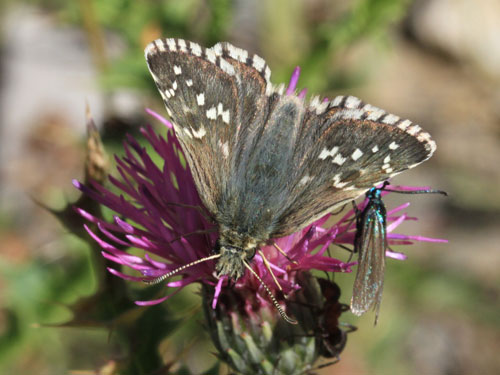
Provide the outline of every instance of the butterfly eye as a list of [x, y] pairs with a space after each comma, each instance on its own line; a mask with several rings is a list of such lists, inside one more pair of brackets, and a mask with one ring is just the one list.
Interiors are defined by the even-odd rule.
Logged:
[[254, 249], [250, 249], [246, 251], [246, 260], [252, 260], [254, 257], [256, 253], [256, 248], [252, 248]]
[[221, 248], [219, 239], [217, 239], [215, 243], [212, 251], [214, 252], [212, 253], [219, 254], [220, 252]]

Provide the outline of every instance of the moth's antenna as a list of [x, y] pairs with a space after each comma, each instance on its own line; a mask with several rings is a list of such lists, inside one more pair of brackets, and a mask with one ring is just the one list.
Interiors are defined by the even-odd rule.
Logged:
[[264, 288], [270, 297], [273, 304], [276, 308], [284, 320], [291, 324], [297, 324], [299, 323], [295, 320], [289, 317], [281, 307], [277, 301], [275, 297], [269, 288], [258, 275], [248, 264], [245, 260], [242, 260], [243, 263], [248, 270], [254, 275]]
[[447, 192], [440, 190], [431, 189], [425, 190], [412, 190], [414, 191], [398, 190], [386, 189], [384, 185], [383, 187], [378, 190], [403, 194], [428, 194], [426, 193], [433, 194], [441, 194], [447, 196], [448, 196]]
[[184, 265], [165, 274], [152, 279], [143, 279], [142, 281], [148, 284], [157, 284], [170, 277], [185, 269], [193, 266], [203, 262], [219, 258], [222, 255], [218, 254], [216, 254], [211, 256], [202, 258], [192, 262]]

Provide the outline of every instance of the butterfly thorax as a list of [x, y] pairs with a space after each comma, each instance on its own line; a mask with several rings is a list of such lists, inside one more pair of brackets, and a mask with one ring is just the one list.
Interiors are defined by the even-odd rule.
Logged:
[[216, 249], [221, 255], [216, 265], [216, 270], [219, 277], [226, 275], [235, 280], [239, 279], [245, 272], [245, 268], [244, 261], [249, 262], [254, 256], [257, 249], [265, 243], [265, 241], [260, 241], [246, 233], [240, 233], [223, 226], [220, 229], [220, 236], [217, 242]]

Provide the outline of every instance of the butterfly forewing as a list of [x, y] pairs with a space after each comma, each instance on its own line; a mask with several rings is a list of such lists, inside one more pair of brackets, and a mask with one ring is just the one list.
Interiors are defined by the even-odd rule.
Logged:
[[[163, 99], [191, 169], [197, 188], [204, 203], [212, 214], [217, 214], [217, 203], [220, 199], [223, 187], [225, 187], [239, 149], [243, 143], [237, 141], [247, 136], [247, 132], [263, 123], [267, 115], [267, 98], [265, 94], [268, 82], [266, 78], [270, 73], [266, 64], [257, 56], [250, 58], [245, 56], [243, 51], [227, 44], [219, 44], [210, 49], [206, 49], [195, 43], [178, 39], [159, 39], [149, 44], [145, 51], [148, 66]], [[260, 70], [246, 66], [247, 62], [256, 65]]]
[[419, 126], [367, 104], [352, 96], [339, 96], [330, 101], [322, 101], [317, 98], [307, 101], [294, 95], [284, 95], [270, 83], [270, 70], [263, 59], [226, 43], [220, 43], [209, 49], [177, 38], [153, 41], [146, 49], [146, 56], [150, 70], [162, 96], [191, 169], [202, 200], [219, 224], [237, 233], [244, 233], [261, 243], [269, 238], [285, 236], [299, 230], [338, 206], [354, 199], [376, 184], [429, 158], [435, 149], [435, 144]]
[[371, 308], [375, 310], [377, 319], [382, 296], [385, 267], [385, 252], [387, 247], [386, 226], [386, 214], [385, 207], [382, 201], [378, 199], [370, 200], [366, 207], [357, 219], [357, 231], [355, 239], [355, 251], [359, 253], [357, 271], [353, 289], [353, 294], [351, 302], [351, 311], [357, 315], [362, 315]]

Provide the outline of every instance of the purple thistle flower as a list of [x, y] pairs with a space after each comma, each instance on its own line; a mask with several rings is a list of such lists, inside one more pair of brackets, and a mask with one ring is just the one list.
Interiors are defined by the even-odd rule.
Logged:
[[[131, 276], [110, 268], [110, 272], [127, 280], [140, 281], [161, 276], [186, 264], [211, 255], [217, 236], [203, 209], [189, 170], [183, 166], [179, 157], [180, 147], [175, 137], [170, 136], [168, 140], [155, 134], [151, 126], [140, 130], [162, 160], [163, 168], [158, 167], [144, 148], [131, 136], [124, 144], [125, 154], [124, 158], [115, 157], [121, 180], [110, 176], [110, 182], [120, 193], [115, 193], [94, 182], [87, 187], [75, 180], [74, 185], [84, 193], [115, 212], [114, 222], [110, 223], [92, 215], [80, 208], [75, 209], [89, 221], [97, 225], [100, 234], [93, 232], [89, 227], [84, 226], [90, 235], [101, 247], [103, 256], [117, 264], [124, 265], [140, 272], [143, 277]], [[294, 234], [274, 241], [294, 262], [288, 261], [273, 245], [262, 247], [263, 251], [283, 292], [287, 294], [299, 288], [295, 279], [296, 272], [315, 269], [331, 272], [350, 272], [353, 263], [345, 263], [337, 259], [326, 256], [325, 251], [334, 241], [338, 229], [334, 226], [327, 229], [320, 227], [328, 219], [328, 215]], [[183, 280], [167, 282], [167, 286], [181, 289], [192, 282], [202, 282], [215, 287], [214, 306], [222, 287], [228, 284], [227, 276], [217, 280], [214, 274], [214, 261], [208, 261], [182, 270]], [[269, 302], [259, 281], [247, 273], [233, 284], [236, 289], [245, 289], [262, 295], [263, 303]], [[251, 266], [273, 292], [277, 287], [261, 256], [257, 253]], [[147, 251], [144, 258], [129, 254], [120, 249], [124, 247], [135, 247]], [[160, 303], [172, 295], [153, 301], [137, 301], [138, 305]], [[147, 253], [163, 258], [164, 262], [152, 259]]]
[[[109, 179], [116, 193], [95, 182], [86, 186], [75, 180], [74, 185], [85, 194], [116, 213], [113, 222], [108, 222], [89, 213], [80, 208], [76, 208], [77, 212], [98, 228], [98, 233], [85, 226], [88, 233], [100, 246], [104, 257], [120, 265], [126, 266], [139, 272], [142, 276], [131, 276], [109, 267], [111, 273], [126, 280], [139, 281], [157, 278], [192, 262], [212, 255], [217, 237], [215, 224], [210, 221], [199, 197], [191, 174], [184, 161], [179, 143], [170, 129], [165, 138], [156, 134], [152, 126], [140, 130], [161, 161], [160, 166], [154, 162], [152, 156], [133, 137], [128, 136], [124, 144], [125, 156], [115, 158], [120, 179], [110, 176]], [[326, 252], [330, 245], [337, 243], [353, 245], [355, 222], [355, 211], [351, 210], [333, 226], [325, 227], [329, 214], [290, 236], [271, 240], [288, 255], [284, 257], [273, 244], [260, 248], [269, 264], [257, 253], [250, 265], [275, 295], [280, 288], [286, 296], [301, 288], [297, 275], [301, 272], [315, 270], [330, 272], [351, 272], [351, 268], [356, 262], [347, 263], [329, 256]], [[166, 286], [178, 288], [175, 293], [191, 283], [200, 282], [215, 289], [211, 308], [215, 308], [222, 289], [230, 283], [226, 275], [217, 280], [214, 260], [208, 260], [182, 270], [180, 280], [166, 282]], [[416, 241], [447, 242], [443, 240], [392, 233], [403, 221], [416, 219], [399, 213], [410, 204], [405, 204], [388, 211], [388, 244], [410, 244]], [[249, 308], [257, 300], [261, 306], [271, 306], [271, 302], [262, 285], [251, 273], [247, 272], [232, 284], [233, 290], [255, 297], [248, 299]], [[296, 67], [285, 94], [305, 98], [305, 89], [296, 94], [296, 87], [301, 70]], [[132, 255], [121, 249], [129, 247], [142, 249], [146, 252], [144, 257]], [[174, 293], [159, 299], [150, 301], [135, 301], [140, 305], [150, 305], [163, 302]], [[171, 123], [156, 113], [148, 109], [148, 113], [171, 129]], [[402, 261], [406, 256], [388, 249], [385, 255]], [[401, 190], [422, 189], [397, 186]], [[163, 260], [152, 259], [149, 254], [153, 254]], [[358, 206], [363, 210], [366, 200]]]
[[[368, 198], [358, 205], [357, 210], [351, 209], [339, 219], [332, 214], [328, 214], [304, 228], [286, 237], [270, 239], [269, 244], [258, 249], [244, 274], [233, 281], [223, 272], [216, 273], [218, 228], [203, 205], [170, 121], [147, 108], [148, 113], [167, 127], [166, 136], [159, 136], [150, 125], [140, 130], [149, 146], [143, 147], [130, 135], [124, 142], [124, 157], [115, 157], [119, 177], [109, 177], [110, 189], [93, 180], [85, 185], [75, 180], [74, 185], [88, 197], [114, 212], [113, 220], [108, 221], [76, 206], [76, 211], [92, 225], [84, 225], [85, 229], [101, 248], [103, 256], [120, 267], [135, 270], [135, 274], [109, 267], [108, 271], [124, 280], [162, 282], [175, 289], [160, 299], [135, 302], [139, 305], [153, 305], [163, 302], [186, 286], [195, 282], [201, 284], [202, 305], [206, 316], [206, 326], [219, 353], [219, 358], [241, 374], [309, 373], [315, 361], [321, 356], [338, 359], [346, 343], [348, 333], [354, 331], [355, 327], [339, 324], [340, 316], [350, 308], [341, 302], [341, 289], [333, 282], [313, 276], [312, 270], [331, 272], [349, 272], [357, 262], [346, 262], [332, 257], [328, 250], [337, 245], [353, 247], [356, 231], [356, 213], [366, 207]], [[387, 244], [392, 245], [408, 245], [416, 241], [447, 242], [443, 240], [394, 233], [402, 222], [416, 219], [402, 212], [410, 205], [407, 203], [387, 211]], [[305, 101], [307, 89], [296, 91], [301, 68], [296, 67], [285, 93]], [[280, 306], [284, 302], [290, 315], [297, 318], [297, 324], [283, 329], [284, 319], [293, 323]], [[406, 259], [406, 255], [388, 249], [385, 256], [401, 260]], [[127, 248], [144, 249], [144, 256], [128, 254]], [[421, 190], [426, 188], [392, 187], [387, 190]], [[181, 276], [170, 280], [171, 273]], [[315, 98], [311, 102], [320, 103], [321, 99]]]

